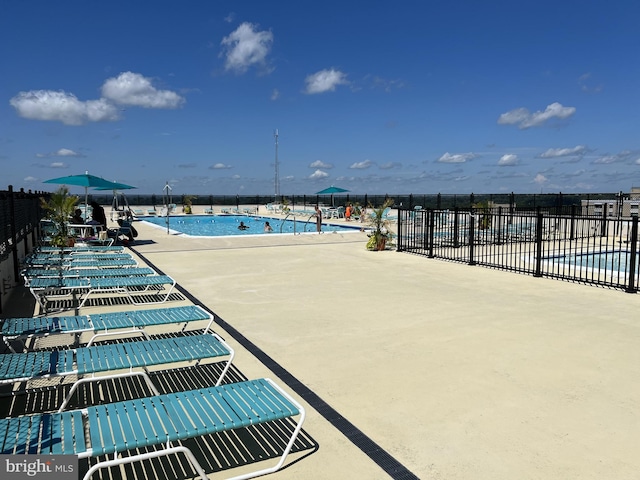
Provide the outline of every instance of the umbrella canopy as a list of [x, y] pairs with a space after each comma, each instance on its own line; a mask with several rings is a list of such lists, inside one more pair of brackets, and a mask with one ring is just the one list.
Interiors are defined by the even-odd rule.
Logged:
[[349, 190], [338, 187], [334, 187], [333, 185], [329, 187], [316, 193], [316, 195], [321, 195], [330, 194], [331, 196], [331, 202], [332, 208], [334, 205], [334, 195], [335, 193], [339, 193], [348, 192]]
[[329, 187], [316, 193], [318, 195], [330, 194], [348, 192], [349, 190], [338, 187], [334, 187], [333, 185]]
[[[88, 199], [88, 188], [93, 188], [114, 189], [115, 183], [107, 180], [101, 177], [90, 175], [87, 170], [86, 174], [73, 175], [51, 179], [43, 182], [45, 183], [80, 186], [85, 187], [85, 205], [87, 205]], [[86, 209], [85, 211], [85, 218], [86, 216]]]
[[110, 186], [102, 187], [96, 187], [96, 190], [119, 190], [132, 189], [136, 189], [137, 187], [117, 182], [110, 182], [111, 184]]

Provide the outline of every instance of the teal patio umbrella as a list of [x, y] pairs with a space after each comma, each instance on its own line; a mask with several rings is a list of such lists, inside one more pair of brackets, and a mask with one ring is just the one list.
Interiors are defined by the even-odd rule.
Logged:
[[[101, 177], [90, 175], [87, 170], [86, 174], [73, 175], [46, 180], [43, 183], [66, 185], [80, 186], [85, 188], [85, 206], [87, 205], [88, 199], [88, 188], [114, 189], [115, 182], [109, 181]], [[86, 209], [85, 211], [85, 217], [86, 215]]]
[[320, 191], [315, 194], [318, 195], [325, 195], [330, 194], [331, 196], [331, 201], [332, 207], [334, 204], [334, 195], [335, 193], [339, 193], [348, 192], [349, 190], [338, 187], [336, 187], [332, 185], [333, 186], [331, 186]]

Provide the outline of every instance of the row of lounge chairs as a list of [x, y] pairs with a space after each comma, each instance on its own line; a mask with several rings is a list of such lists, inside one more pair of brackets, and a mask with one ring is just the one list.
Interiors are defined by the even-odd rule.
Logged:
[[[183, 453], [199, 478], [207, 478], [207, 474], [183, 440], [286, 419], [297, 419], [282, 452], [275, 455], [276, 464], [265, 468], [262, 461], [258, 469], [233, 478], [250, 478], [273, 472], [282, 467], [301, 430], [305, 417], [303, 406], [271, 380], [266, 378], [232, 383], [225, 380], [235, 355], [231, 346], [211, 329], [214, 317], [198, 305], [176, 306], [114, 312], [92, 312], [86, 315], [41, 316], [0, 320], [2, 339], [9, 352], [0, 355], [0, 385], [11, 387], [11, 395], [30, 389], [32, 384], [44, 381], [56, 383], [68, 378], [74, 381], [56, 411], [28, 414], [0, 419], [0, 455], [44, 454], [76, 455], [80, 458], [94, 458], [83, 478], [88, 479], [102, 469]], [[171, 277], [158, 274], [151, 268], [116, 266], [106, 262], [123, 262], [129, 258], [122, 251], [70, 249], [61, 254], [43, 249], [31, 256], [23, 271], [25, 281], [44, 312], [50, 297], [72, 293], [81, 297], [79, 308], [94, 294], [125, 293], [135, 305], [135, 292], [158, 286], [169, 286], [161, 301], [165, 302], [176, 283]], [[149, 375], [149, 368], [174, 364], [197, 365], [206, 360], [216, 360], [225, 357], [221, 373], [205, 388], [161, 394]], [[125, 377], [142, 377], [152, 395], [68, 410], [71, 399], [80, 386], [90, 382], [121, 379]], [[41, 340], [73, 337], [72, 345], [41, 350]], [[164, 331], [174, 326], [175, 334], [152, 338], [151, 332], [159, 326]], [[89, 268], [78, 267], [80, 262], [96, 262]], [[91, 337], [85, 345], [80, 342], [87, 334]], [[200, 331], [191, 328], [202, 323], [205, 327]], [[118, 341], [102, 342], [114, 335]]]

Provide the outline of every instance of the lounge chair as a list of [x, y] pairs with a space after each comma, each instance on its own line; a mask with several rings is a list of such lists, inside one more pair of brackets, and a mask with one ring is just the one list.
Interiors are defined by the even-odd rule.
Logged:
[[213, 316], [200, 307], [194, 305], [119, 312], [99, 313], [93, 313], [89, 315], [71, 316], [13, 318], [3, 319], [0, 330], [4, 342], [12, 352], [11, 341], [21, 341], [25, 349], [24, 340], [59, 334], [70, 334], [76, 336], [86, 333], [102, 334], [107, 333], [115, 333], [121, 336], [133, 333], [137, 334], [144, 333], [147, 329], [158, 326], [184, 323], [181, 331], [185, 330], [189, 323], [209, 320], [203, 332], [209, 331], [213, 321]]
[[344, 218], [345, 216], [345, 208], [341, 206], [332, 211], [332, 217], [335, 218]]
[[110, 277], [137, 276], [146, 276], [156, 274], [154, 270], [148, 267], [120, 268], [95, 268], [73, 269], [48, 269], [31, 267], [20, 271], [25, 281], [25, 286], [29, 286], [32, 279], [37, 278], [49, 278], [53, 277], [72, 278], [87, 278]]
[[30, 266], [68, 266], [74, 263], [86, 261], [94, 261], [98, 262], [107, 261], [112, 261], [131, 260], [133, 257], [128, 253], [90, 253], [83, 253], [65, 254], [61, 255], [52, 253], [42, 253], [32, 254], [24, 258], [24, 264]]
[[[85, 409], [12, 418], [0, 419], [0, 454], [69, 454], [84, 458], [106, 455], [113, 459], [99, 462], [88, 470], [83, 479], [89, 479], [94, 472], [106, 468], [184, 452], [200, 478], [207, 479], [206, 474], [189, 449], [183, 446], [169, 446], [173, 442], [298, 416], [298, 421], [277, 464], [235, 478], [250, 478], [274, 472], [281, 468], [301, 429], [305, 418], [305, 408], [269, 379], [261, 379], [214, 387], [89, 407]], [[120, 454], [150, 446], [166, 444], [164, 449], [117, 458]]]
[[[141, 276], [83, 278], [69, 278], [61, 277], [33, 278], [29, 284], [30, 291], [45, 313], [47, 312], [47, 304], [51, 297], [69, 296], [75, 294], [79, 295], [80, 302], [77, 308], [82, 308], [92, 294], [125, 294], [134, 305], [163, 303], [167, 301], [176, 283], [172, 278], [166, 275]], [[153, 287], [170, 285], [163, 297], [154, 301], [138, 301], [131, 293], [131, 288], [141, 288], [144, 293]]]
[[[234, 356], [234, 351], [223, 339], [213, 332], [196, 335], [97, 345], [62, 350], [9, 353], [3, 355], [3, 361], [0, 365], [0, 384], [12, 384], [37, 380], [63, 378], [70, 375], [78, 376], [61, 405], [60, 410], [64, 409], [79, 386], [85, 383], [132, 376], [142, 376], [154, 394], [159, 394], [148, 374], [148, 367], [183, 362], [193, 362], [197, 365], [204, 359], [210, 359], [225, 356], [229, 357], [216, 385], [220, 384], [230, 366]], [[112, 373], [96, 377], [95, 373], [113, 372], [128, 369], [127, 373]]]
[[[137, 237], [138, 233], [130, 220], [122, 220], [121, 218], [118, 222], [118, 227], [114, 235], [116, 240], [122, 242], [120, 241], [126, 240], [130, 242], [134, 241], [134, 238]], [[127, 237], [124, 239], [121, 237]]]
[[213, 214], [214, 212], [213, 208], [205, 208], [203, 212], [205, 213], [203, 214]]
[[147, 210], [147, 214], [151, 216], [156, 216], [157, 214], [156, 210], [155, 209], [154, 207], [153, 209], [149, 209]]
[[[110, 246], [92, 245], [80, 246], [76, 245], [76, 246], [63, 248], [63, 254], [86, 253], [124, 253], [124, 246]], [[42, 246], [35, 249], [34, 253], [60, 254], [60, 247], [48, 246]]]

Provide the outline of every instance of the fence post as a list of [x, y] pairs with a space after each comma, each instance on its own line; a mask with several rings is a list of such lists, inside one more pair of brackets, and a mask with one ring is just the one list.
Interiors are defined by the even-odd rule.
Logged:
[[434, 248], [435, 226], [435, 210], [430, 209], [428, 215], [428, 223], [429, 221], [427, 233], [428, 247], [428, 258], [434, 258]]
[[535, 268], [534, 277], [542, 277], [542, 267], [541, 269], [543, 251], [542, 247], [543, 227], [543, 215], [539, 207], [538, 208], [536, 228], [536, 240], [535, 257], [536, 261]]
[[475, 233], [475, 216], [473, 207], [470, 212], [469, 231], [469, 260], [468, 265], [472, 266], [477, 264], [474, 259], [474, 255]]
[[498, 207], [498, 213], [497, 230], [496, 245], [501, 245], [502, 243], [501, 237], [502, 233], [502, 220], [501, 222], [502, 214], [502, 206]]
[[576, 206], [572, 204], [571, 209], [571, 215], [570, 236], [570, 240], [574, 240], [575, 238], [575, 233], [576, 213]]
[[629, 276], [628, 284], [626, 290], [627, 293], [637, 293], [637, 288], [635, 284], [637, 255], [636, 252], [638, 237], [638, 216], [632, 216], [632, 226], [630, 244], [630, 257], [628, 266]]
[[402, 244], [402, 240], [403, 236], [402, 233], [403, 221], [402, 223], [404, 209], [398, 209], [398, 242], [396, 250], [399, 252], [403, 251]]
[[459, 240], [458, 236], [459, 232], [459, 211], [457, 207], [455, 207], [454, 210], [454, 236], [453, 247], [458, 249], [459, 245]]

